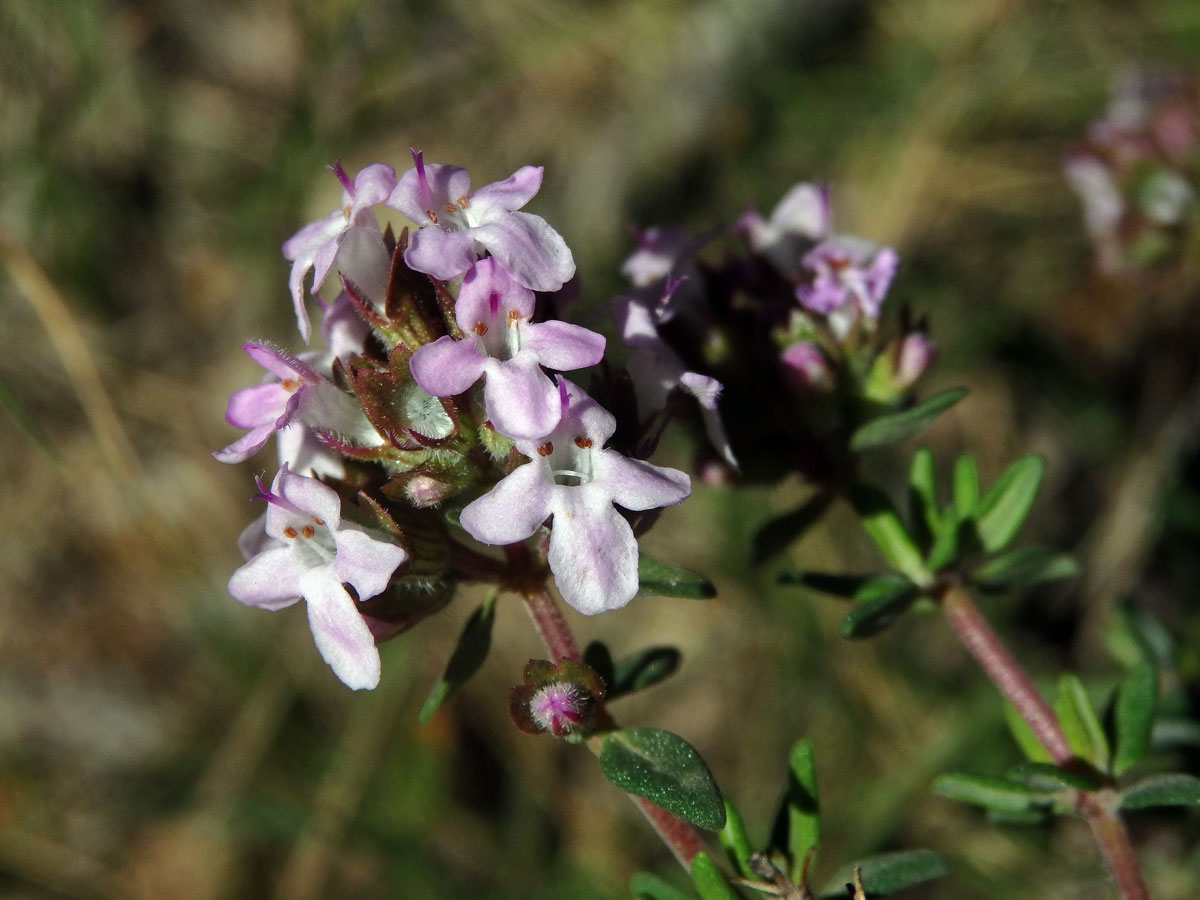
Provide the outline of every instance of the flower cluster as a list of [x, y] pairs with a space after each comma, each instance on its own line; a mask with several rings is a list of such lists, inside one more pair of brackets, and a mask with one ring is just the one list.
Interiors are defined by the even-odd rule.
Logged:
[[[267, 513], [245, 532], [239, 545], [247, 561], [229, 580], [229, 593], [245, 604], [274, 610], [305, 600], [316, 647], [337, 676], [352, 688], [374, 688], [381, 674], [376, 640], [398, 632], [441, 606], [456, 583], [469, 579], [525, 586], [549, 571], [565, 601], [587, 615], [620, 608], [639, 590], [637, 534], [650, 523], [638, 513], [680, 502], [690, 494], [689, 476], [610, 449], [618, 421], [599, 402], [560, 374], [594, 366], [605, 357], [605, 337], [550, 315], [555, 295], [575, 274], [574, 258], [562, 237], [542, 217], [522, 211], [541, 186], [542, 168], [526, 166], [504, 180], [473, 190], [466, 170], [426, 161], [414, 150], [412, 167], [400, 175], [388, 164], [369, 165], [350, 178], [339, 164], [331, 168], [343, 188], [342, 207], [301, 229], [283, 245], [298, 330], [306, 344], [312, 336], [308, 300], [336, 275], [342, 289], [331, 302], [318, 295], [323, 346], [294, 354], [267, 342], [249, 341], [243, 348], [266, 372], [263, 382], [232, 394], [226, 420], [247, 433], [213, 455], [222, 462], [245, 462], [275, 437], [280, 467], [269, 488], [258, 485]], [[710, 377], [678, 378], [699, 399], [720, 432], [715, 405], [721, 386]], [[379, 211], [393, 211], [409, 221], [398, 237], [376, 217]], [[626, 443], [647, 445], [636, 433]], [[486, 547], [505, 547], [503, 559]]]
[[1095, 247], [1098, 266], [1108, 272], [1155, 264], [1181, 251], [1182, 240], [1190, 230], [1194, 235], [1199, 218], [1197, 154], [1200, 149], [1200, 81], [1178, 72], [1147, 72], [1130, 69], [1117, 82], [1106, 115], [1092, 124], [1085, 140], [1070, 152], [1065, 167], [1067, 179], [1082, 201], [1086, 230]]

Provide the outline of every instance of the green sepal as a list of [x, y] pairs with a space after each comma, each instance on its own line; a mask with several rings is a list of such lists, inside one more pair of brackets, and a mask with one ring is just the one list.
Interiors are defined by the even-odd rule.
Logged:
[[1031, 810], [1044, 809], [1052, 805], [1054, 792], [1036, 788], [1026, 784], [997, 776], [965, 773], [952, 773], [938, 777], [933, 784], [933, 791], [945, 797], [1003, 813], [1023, 813]]
[[929, 850], [911, 850], [881, 854], [844, 866], [836, 872], [818, 896], [823, 900], [844, 900], [847, 896], [846, 885], [852, 882], [855, 868], [860, 869], [863, 887], [868, 896], [872, 898], [885, 896], [919, 883], [946, 876], [949, 872], [949, 865], [941, 855]]
[[765, 562], [784, 550], [799, 539], [808, 529], [818, 522], [831, 505], [836, 496], [833, 492], [821, 491], [810, 497], [798, 508], [768, 520], [757, 529], [752, 541], [752, 563], [759, 564]]
[[907, 578], [891, 573], [877, 576], [867, 582], [856, 592], [854, 606], [843, 620], [839, 630], [843, 638], [858, 639], [872, 636], [891, 626], [913, 604], [921, 589]]
[[1040, 583], [1074, 577], [1081, 571], [1078, 562], [1070, 556], [1039, 545], [1009, 551], [982, 564], [971, 575], [971, 581], [983, 591], [994, 592], [1026, 589]]
[[740, 900], [737, 894], [729, 884], [724, 875], [712, 859], [704, 852], [699, 852], [692, 859], [690, 865], [690, 872], [693, 883], [699, 893], [701, 900]]
[[443, 675], [431, 690], [421, 708], [418, 718], [421, 723], [427, 722], [445, 700], [477, 671], [485, 660], [490, 647], [494, 619], [496, 596], [494, 592], [477, 608], [468, 620], [463, 629]]
[[1044, 474], [1045, 462], [1040, 456], [1030, 454], [1019, 458], [1007, 467], [984, 496], [979, 500], [974, 513], [975, 529], [983, 548], [990, 553], [995, 553], [1007, 546], [1023, 524], [1032, 506]]
[[955, 461], [953, 472], [953, 501], [964, 520], [973, 517], [979, 502], [980, 486], [980, 480], [977, 462], [971, 453], [960, 455]]
[[1122, 792], [1120, 799], [1120, 809], [1138, 809], [1165, 806], [1200, 806], [1200, 778], [1185, 774], [1164, 774], [1146, 778]]
[[641, 553], [638, 562], [639, 595], [645, 596], [652, 595], [698, 599], [709, 599], [716, 596], [716, 588], [710, 580], [702, 575], [686, 570], [672, 567], [657, 561]]
[[918, 545], [927, 547], [931, 543], [933, 536], [939, 533], [941, 517], [937, 497], [934, 457], [929, 447], [921, 446], [914, 454], [910, 465], [907, 484], [908, 490], [908, 505], [909, 521]]
[[680, 889], [651, 873], [640, 872], [633, 875], [630, 881], [630, 891], [633, 896], [634, 900], [696, 900], [691, 893]]
[[851, 489], [849, 499], [859, 516], [864, 529], [886, 558], [895, 568], [919, 584], [928, 583], [929, 577], [921, 553], [906, 529], [889, 498], [879, 489], [864, 483], [858, 483]]
[[627, 793], [644, 797], [669, 812], [704, 829], [717, 830], [725, 824], [725, 809], [722, 797], [699, 753], [684, 739], [668, 731], [652, 728], [633, 728], [612, 731], [601, 734], [600, 766], [606, 778]]
[[962, 399], [967, 393], [966, 388], [954, 388], [939, 393], [906, 410], [881, 415], [858, 427], [851, 436], [849, 446], [853, 453], [900, 443], [920, 432], [943, 412]]
[[1119, 776], [1144, 757], [1150, 747], [1158, 697], [1158, 673], [1154, 666], [1144, 661], [1134, 664], [1118, 687], [1112, 710], [1111, 742], [1114, 748], [1112, 764], [1113, 774]]
[[1039, 763], [1052, 763], [1052, 757], [1039, 740], [1031, 728], [1013, 705], [1006, 702], [1004, 706], [1005, 719], [1011, 735], [1029, 761]]
[[1025, 762], [1010, 769], [1007, 774], [1008, 779], [1020, 781], [1038, 790], [1053, 791], [1073, 789], [1087, 791], [1097, 790], [1101, 785], [1100, 781], [1085, 774], [1067, 769], [1048, 763]]
[[679, 649], [668, 646], [654, 646], [618, 660], [613, 664], [607, 697], [611, 700], [623, 695], [649, 687], [667, 678], [677, 670], [681, 657]]
[[812, 852], [814, 860], [820, 840], [820, 809], [813, 748], [810, 740], [802, 739], [794, 744], [789, 755], [788, 785], [772, 829], [771, 846], [786, 851], [788, 862], [788, 878], [794, 883], [801, 883], [806, 858]]
[[1064, 673], [1059, 680], [1058, 689], [1053, 706], [1069, 745], [1076, 755], [1101, 771], [1107, 771], [1110, 752], [1106, 735], [1086, 689], [1078, 677], [1071, 673]]
[[732, 865], [734, 865], [743, 877], [750, 879], [758, 879], [748, 861], [754, 851], [740, 814], [728, 798], [725, 798], [726, 821], [718, 836], [720, 843]]
[[877, 576], [855, 575], [802, 571], [792, 571], [780, 574], [778, 580], [781, 585], [801, 585], [816, 591], [848, 599], [853, 598], [863, 586]]

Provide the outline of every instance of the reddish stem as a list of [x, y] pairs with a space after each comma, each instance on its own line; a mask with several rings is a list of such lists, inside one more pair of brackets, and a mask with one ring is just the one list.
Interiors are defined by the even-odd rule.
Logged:
[[542, 640], [555, 663], [565, 660], [581, 661], [581, 654], [573, 635], [554, 599], [546, 588], [524, 594], [526, 607]]
[[1101, 793], [1081, 793], [1077, 802], [1077, 809], [1089, 824], [1123, 900], [1149, 900], [1150, 896], [1142, 875], [1136, 855], [1124, 824], [1112, 803], [1104, 801], [1112, 797]]

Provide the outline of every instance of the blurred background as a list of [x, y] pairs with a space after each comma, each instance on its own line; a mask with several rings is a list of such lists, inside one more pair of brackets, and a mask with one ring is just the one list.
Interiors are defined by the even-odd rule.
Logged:
[[[1050, 472], [1026, 533], [1077, 553], [1086, 573], [1075, 581], [986, 606], [1021, 658], [1047, 678], [1074, 667], [1100, 696], [1120, 675], [1104, 636], [1125, 599], [1161, 617], [1184, 647], [1179, 678], [1199, 678], [1200, 489], [1197, 274], [1116, 278], [1095, 276], [1079, 207], [1062, 174], [1064, 154], [1106, 106], [1112, 81], [1131, 64], [1200, 68], [1200, 5], [1191, 0], [1038, 2], [1015, 0], [448, 0], [440, 3], [238, 0], [10, 0], [0, 5], [0, 514], [7, 525], [0, 555], [0, 896], [19, 898], [619, 898], [638, 868], [678, 877], [668, 853], [585, 751], [517, 733], [505, 716], [507, 690], [540, 646], [517, 602], [502, 601], [492, 657], [474, 681], [423, 728], [415, 716], [473, 605], [469, 596], [383, 648], [384, 683], [372, 694], [349, 693], [317, 658], [301, 608], [271, 615], [239, 606], [225, 592], [239, 530], [257, 514], [251, 477], [274, 461], [222, 467], [209, 454], [236, 436], [222, 420], [228, 393], [260, 377], [238, 346], [252, 336], [297, 346], [280, 242], [340, 202], [327, 163], [409, 165], [408, 148], [469, 168], [479, 186], [529, 163], [545, 165], [544, 187], [529, 209], [545, 216], [572, 245], [583, 280], [580, 316], [601, 326], [632, 226], [686, 221], [694, 232], [729, 223], [750, 203], [765, 211], [797, 180], [831, 181], [838, 229], [896, 245], [904, 262], [889, 301], [930, 313], [941, 358], [928, 389], [966, 384], [972, 395], [927, 435], [940, 460], [974, 450], [987, 481], [1022, 450], [1045, 454]], [[1001, 829], [928, 790], [936, 773], [965, 766], [997, 772], [1016, 761], [994, 695], [940, 621], [910, 617], [875, 642], [848, 644], [836, 636], [842, 608], [749, 568], [745, 552], [756, 525], [805, 496], [793, 483], [733, 494], [707, 488], [663, 518], [647, 544], [659, 558], [706, 571], [721, 588], [715, 601], [645, 599], [595, 621], [571, 616], [581, 639], [603, 638], [618, 652], [671, 642], [685, 651], [679, 675], [613, 710], [624, 724], [668, 727], [695, 743], [760, 840], [766, 836], [791, 742], [806, 735], [816, 744], [830, 868], [868, 852], [929, 846], [951, 860], [952, 878], [909, 894], [933, 898], [1104, 897], [1104, 873], [1083, 824]], [[1197, 815], [1145, 812], [1130, 822], [1153, 892], [1162, 900], [1200, 896]], [[790, 565], [860, 571], [870, 552], [850, 517], [838, 510], [791, 552]], [[881, 480], [902, 478], [900, 456], [876, 460]]]

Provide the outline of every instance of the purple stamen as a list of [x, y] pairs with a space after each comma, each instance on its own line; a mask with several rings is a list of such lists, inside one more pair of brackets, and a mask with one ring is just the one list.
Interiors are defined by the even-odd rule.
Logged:
[[355, 193], [354, 184], [343, 168], [339, 160], [332, 165], [328, 167], [343, 186], [346, 191], [353, 197]]
[[567, 384], [565, 380], [562, 376], [556, 376], [560, 402], [560, 406], [563, 417], [566, 416], [569, 406], [569, 398], [567, 390]]
[[429, 210], [433, 208], [432, 194], [423, 164], [423, 152], [410, 148], [410, 152], [412, 156], [417, 173], [419, 188], [420, 201], [423, 208]]
[[[305, 514], [293, 504], [281, 496], [273, 493], [269, 488], [265, 486], [261, 475], [255, 475], [255, 481], [258, 491], [250, 500], [262, 500], [280, 507], [298, 515]], [[288, 464], [284, 463], [279, 472], [289, 475]]]
[[489, 294], [488, 300], [489, 304], [489, 311], [493, 319], [494, 320], [498, 312], [499, 302], [500, 299], [498, 291], [492, 290]]

